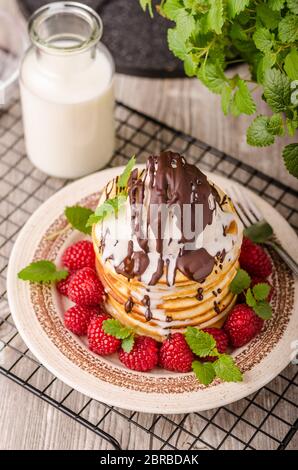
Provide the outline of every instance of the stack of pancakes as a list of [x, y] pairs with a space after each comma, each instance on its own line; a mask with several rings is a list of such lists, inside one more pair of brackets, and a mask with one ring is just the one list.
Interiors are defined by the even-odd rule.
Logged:
[[[114, 257], [104, 257], [105, 244], [103, 240], [102, 223], [95, 224], [92, 231], [92, 235], [96, 257], [96, 265], [98, 274], [105, 288], [106, 293], [105, 308], [110, 315], [119, 320], [122, 324], [133, 328], [137, 334], [150, 336], [159, 341], [163, 341], [170, 333], [183, 332], [188, 325], [200, 328], [211, 327], [221, 327], [228, 313], [235, 303], [236, 297], [229, 290], [229, 286], [236, 273], [239, 266], [238, 260], [242, 241], [242, 227], [237, 217], [231, 201], [220, 188], [215, 188], [220, 199], [225, 203], [218, 208], [228, 216], [229, 225], [225, 227], [222, 237], [228, 237], [231, 241], [231, 247], [229, 251], [218, 252], [214, 257], [214, 265], [212, 270], [205, 279], [194, 280], [176, 268], [174, 283], [169, 284], [165, 266], [158, 281], [150, 285], [142, 280], [142, 276], [128, 277], [118, 272], [113, 262]], [[117, 192], [117, 179], [109, 182], [102, 194], [99, 205], [103, 203], [105, 199], [114, 197]], [[117, 242], [113, 248], [117, 252]], [[210, 226], [208, 236], [210, 238]], [[212, 188], [216, 187], [212, 183]]]

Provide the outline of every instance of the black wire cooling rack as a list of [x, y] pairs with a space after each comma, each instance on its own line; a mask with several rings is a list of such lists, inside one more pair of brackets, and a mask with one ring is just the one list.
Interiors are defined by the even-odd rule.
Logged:
[[[69, 182], [49, 177], [34, 168], [25, 155], [20, 105], [17, 98], [5, 112], [0, 112], [0, 303], [0, 372], [4, 375], [72, 418], [108, 442], [104, 446], [110, 449], [118, 448], [135, 449], [134, 438], [123, 441], [123, 436], [138, 436], [138, 448], [159, 450], [182, 449], [272, 449], [280, 450], [298, 448], [297, 391], [298, 377], [297, 366], [291, 364], [274, 380], [256, 393], [233, 404], [209, 411], [184, 415], [153, 415], [125, 411], [90, 399], [65, 385], [43, 367], [26, 347], [16, 329], [7, 304], [6, 285], [6, 273], [9, 256], [19, 231], [33, 211], [46, 199]], [[190, 136], [178, 131], [119, 102], [116, 109], [117, 127], [117, 151], [108, 166], [122, 165], [135, 153], [144, 162], [148, 155], [167, 148], [186, 154], [189, 160], [200, 165], [202, 169], [216, 172], [241, 183], [258, 193], [276, 207], [296, 230], [298, 230], [298, 194], [281, 183]]]

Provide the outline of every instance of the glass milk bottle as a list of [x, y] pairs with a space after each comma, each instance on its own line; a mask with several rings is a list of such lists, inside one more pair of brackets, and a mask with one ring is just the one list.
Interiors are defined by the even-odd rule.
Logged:
[[115, 140], [114, 105], [114, 65], [112, 57], [105, 46], [100, 43], [103, 29], [101, 19], [91, 8], [77, 2], [56, 2], [45, 6], [36, 11], [29, 23], [30, 38], [33, 44], [26, 54], [21, 69], [20, 82], [25, 138], [28, 157], [37, 168], [52, 176], [67, 178], [77, 178], [95, 171], [106, 165], [113, 155]]

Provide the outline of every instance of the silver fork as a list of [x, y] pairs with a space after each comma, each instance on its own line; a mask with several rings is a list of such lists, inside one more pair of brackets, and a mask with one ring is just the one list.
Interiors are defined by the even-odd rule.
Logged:
[[236, 211], [244, 226], [247, 228], [254, 224], [257, 224], [271, 236], [263, 243], [273, 248], [284, 261], [297, 277], [298, 275], [298, 264], [285, 250], [282, 246], [276, 243], [273, 239], [273, 230], [271, 226], [264, 218], [262, 214], [252, 201], [238, 186], [235, 185], [230, 187], [228, 192], [233, 202]]

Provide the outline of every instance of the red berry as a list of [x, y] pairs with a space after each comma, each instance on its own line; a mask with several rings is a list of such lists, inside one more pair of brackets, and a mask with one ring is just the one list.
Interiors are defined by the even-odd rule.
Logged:
[[67, 278], [60, 281], [56, 284], [57, 289], [60, 294], [67, 297], [68, 295], [69, 282], [70, 282], [72, 275], [73, 274], [69, 274]]
[[[229, 340], [227, 335], [224, 330], [216, 328], [204, 328], [203, 331], [212, 335], [216, 342], [216, 347], [219, 353], [223, 354], [227, 351]], [[201, 359], [205, 361], [213, 362], [218, 358], [214, 356], [208, 356]]]
[[239, 260], [241, 268], [245, 270], [252, 276], [258, 277], [263, 279], [267, 277], [271, 274], [272, 270], [272, 265], [271, 261], [269, 257], [261, 246], [254, 243], [250, 240], [248, 238], [244, 237], [241, 249]]
[[159, 359], [159, 364], [162, 368], [173, 371], [180, 372], [187, 372], [191, 371], [192, 367], [192, 363], [194, 359], [194, 356], [187, 343], [183, 334], [179, 333], [175, 333], [171, 335], [164, 341], [160, 350]]
[[157, 344], [155, 340], [149, 337], [143, 336], [138, 336], [135, 340], [134, 346], [130, 353], [126, 353], [122, 348], [119, 351], [119, 358], [122, 363], [128, 368], [134, 370], [143, 372], [148, 371], [152, 369], [157, 365], [158, 361], [158, 349]]
[[62, 256], [62, 261], [63, 265], [67, 267], [71, 271], [77, 270], [82, 268], [87, 267], [95, 269], [95, 255], [93, 245], [90, 241], [84, 240], [76, 243], [68, 247], [65, 251]]
[[106, 320], [110, 318], [106, 315], [101, 315], [91, 319], [88, 329], [87, 333], [89, 345], [90, 350], [100, 355], [109, 355], [117, 351], [121, 343], [120, 340], [104, 332], [102, 324]]
[[225, 321], [224, 329], [228, 336], [231, 344], [234, 347], [240, 347], [246, 344], [260, 332], [263, 326], [264, 321], [254, 313], [254, 311], [250, 307], [245, 304], [239, 304], [234, 307], [231, 312], [226, 322]]
[[77, 335], [82, 336], [87, 334], [87, 329], [92, 317], [96, 316], [98, 313], [98, 308], [91, 308], [79, 306], [75, 305], [77, 306], [72, 307], [65, 312], [64, 319], [65, 326], [71, 331]]
[[94, 270], [90, 268], [83, 268], [74, 273], [69, 283], [68, 291], [68, 295], [70, 299], [75, 303], [79, 305], [89, 306], [93, 306], [97, 305], [103, 300], [104, 290], [103, 286]]

